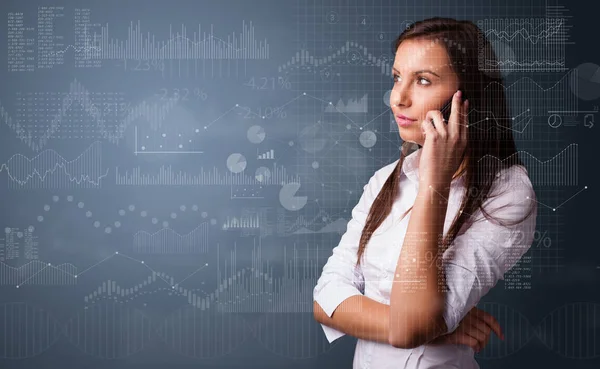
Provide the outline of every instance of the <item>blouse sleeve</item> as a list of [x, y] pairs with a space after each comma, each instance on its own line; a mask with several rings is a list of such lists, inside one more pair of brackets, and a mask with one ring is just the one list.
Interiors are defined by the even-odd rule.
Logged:
[[[363, 188], [363, 192], [357, 204], [352, 211], [352, 217], [347, 225], [347, 229], [337, 246], [333, 248], [332, 254], [328, 259], [313, 291], [313, 300], [317, 302], [330, 318], [338, 306], [345, 300], [352, 296], [364, 294], [364, 286], [365, 282], [362, 270], [360, 265], [356, 266], [357, 256], [360, 238], [372, 203], [383, 186], [383, 182], [380, 174], [376, 173]], [[330, 343], [345, 335], [345, 333], [325, 325], [321, 324], [327, 339]]]
[[[478, 209], [473, 220], [469, 222], [470, 226], [461, 234], [460, 232], [442, 256], [442, 263], [446, 278], [446, 297], [444, 317], [449, 333], [454, 331], [465, 316], [491, 288], [495, 286], [499, 279], [504, 279], [504, 274], [511, 269], [528, 250], [532, 242], [536, 226], [537, 210], [536, 196], [525, 168], [514, 166], [503, 170], [499, 185], [494, 185], [490, 193], [491, 197], [484, 202], [483, 206], [493, 219], [488, 221]], [[494, 218], [511, 223], [524, 218], [531, 210], [532, 206], [534, 210], [526, 219], [515, 225], [506, 227], [495, 223]], [[501, 192], [495, 196], [494, 188]]]

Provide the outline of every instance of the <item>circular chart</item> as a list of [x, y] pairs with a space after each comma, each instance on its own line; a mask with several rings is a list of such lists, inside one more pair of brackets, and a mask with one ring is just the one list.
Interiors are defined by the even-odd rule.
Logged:
[[570, 77], [570, 86], [573, 93], [580, 99], [588, 101], [598, 99], [600, 96], [600, 67], [593, 63], [584, 63], [575, 68]]
[[377, 142], [377, 138], [376, 134], [372, 131], [365, 131], [360, 134], [359, 139], [360, 142], [362, 146], [366, 148], [370, 148], [374, 146]]
[[389, 90], [385, 92], [383, 97], [383, 101], [386, 106], [391, 107], [390, 105], [390, 101], [392, 90]]
[[296, 196], [297, 191], [301, 188], [299, 183], [289, 183], [282, 186], [279, 195], [279, 199], [281, 204], [286, 210], [293, 211], [297, 211], [302, 209], [307, 203], [307, 196]]
[[238, 153], [234, 153], [229, 156], [227, 160], [227, 166], [230, 171], [234, 173], [239, 173], [245, 170], [247, 163], [246, 159], [243, 155]]
[[266, 167], [259, 167], [258, 169], [257, 167], [255, 174], [255, 178], [257, 181], [262, 183], [268, 181], [271, 177], [271, 171]]
[[310, 126], [306, 127], [300, 132], [299, 137], [300, 144], [303, 150], [309, 153], [315, 153], [320, 151], [324, 149], [328, 141], [327, 134], [325, 130], [321, 124], [315, 124]]
[[254, 125], [249, 128], [247, 132], [247, 137], [250, 142], [256, 144], [258, 144], [264, 141], [266, 134], [263, 127], [256, 125]]

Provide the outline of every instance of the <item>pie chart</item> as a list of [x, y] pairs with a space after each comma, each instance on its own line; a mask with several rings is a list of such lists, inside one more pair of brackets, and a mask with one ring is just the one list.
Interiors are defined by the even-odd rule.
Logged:
[[249, 128], [247, 132], [247, 136], [248, 140], [252, 143], [257, 144], [261, 143], [265, 138], [266, 134], [263, 127], [256, 125], [254, 125]]
[[299, 137], [300, 144], [303, 150], [309, 153], [315, 153], [324, 149], [328, 141], [327, 134], [321, 124], [315, 124], [305, 128], [300, 132]]
[[600, 98], [600, 67], [593, 63], [584, 63], [575, 68], [570, 77], [570, 86], [573, 93], [579, 98], [586, 101], [594, 100]]
[[383, 99], [383, 101], [386, 106], [390, 107], [390, 101], [392, 90], [389, 90], [385, 92]]
[[260, 167], [256, 170], [255, 174], [255, 178], [258, 182], [262, 183], [270, 179], [271, 177], [271, 171], [266, 167]]
[[360, 134], [359, 139], [360, 142], [362, 146], [366, 148], [370, 148], [374, 146], [376, 144], [377, 138], [376, 134], [372, 131], [365, 131]]
[[297, 191], [300, 189], [301, 185], [298, 183], [287, 183], [289, 184], [284, 184], [280, 191], [279, 195], [279, 199], [281, 204], [286, 210], [293, 211], [297, 211], [302, 209], [307, 203], [307, 196], [296, 196]]
[[247, 163], [246, 159], [243, 155], [238, 153], [234, 153], [229, 156], [227, 160], [227, 166], [229, 170], [233, 173], [239, 173], [245, 170]]

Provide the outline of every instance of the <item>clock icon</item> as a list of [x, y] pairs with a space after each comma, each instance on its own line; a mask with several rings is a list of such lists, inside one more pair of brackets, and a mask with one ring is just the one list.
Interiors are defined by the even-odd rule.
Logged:
[[556, 114], [553, 114], [548, 117], [548, 124], [553, 128], [558, 128], [562, 123], [562, 119], [560, 115]]

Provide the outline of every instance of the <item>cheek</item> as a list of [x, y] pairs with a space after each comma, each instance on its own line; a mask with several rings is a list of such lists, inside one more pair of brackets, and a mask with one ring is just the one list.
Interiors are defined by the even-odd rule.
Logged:
[[420, 120], [424, 120], [428, 112], [432, 110], [436, 110], [440, 109], [443, 104], [443, 102], [438, 96], [430, 94], [423, 93], [413, 100], [413, 105], [415, 106], [416, 118]]
[[414, 118], [418, 119], [419, 120], [423, 120], [428, 110], [428, 105], [430, 105], [428, 102], [428, 98], [422, 95], [421, 95], [417, 97], [416, 97], [412, 100], [412, 104], [414, 109]]

